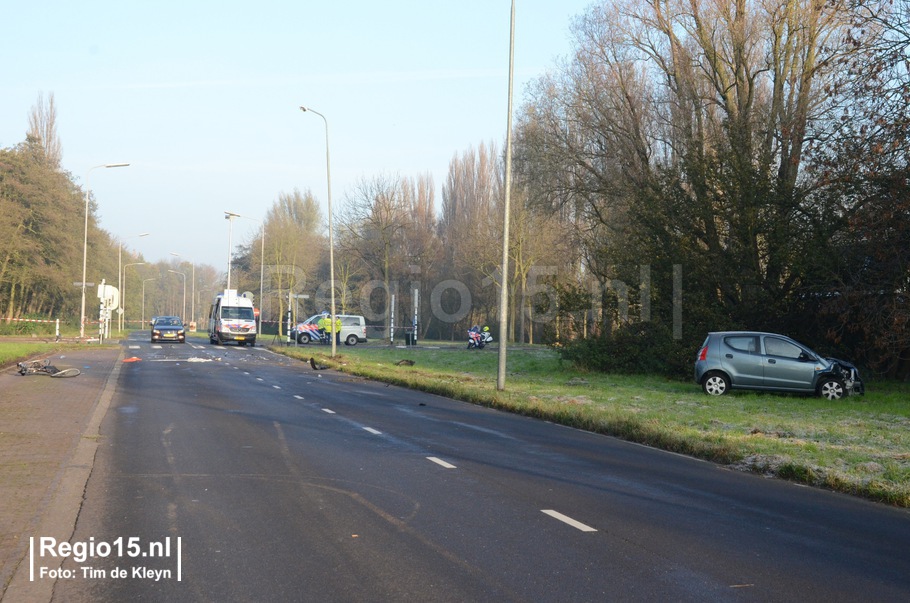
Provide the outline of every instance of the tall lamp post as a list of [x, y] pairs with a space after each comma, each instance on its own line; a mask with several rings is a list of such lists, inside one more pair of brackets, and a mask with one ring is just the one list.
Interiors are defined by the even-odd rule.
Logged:
[[156, 277], [154, 278], [144, 279], [142, 283], [142, 316], [141, 320], [144, 327], [145, 324], [145, 283], [156, 280], [159, 280], [160, 277]]
[[[191, 288], [191, 307], [190, 322], [195, 322], [195, 281], [196, 283], [195, 274], [195, 264], [194, 260], [190, 260], [191, 265], [192, 269], [191, 278], [192, 283]], [[174, 252], [170, 252], [170, 254], [177, 257], [182, 257], [179, 253]]]
[[[126, 267], [122, 267], [122, 256], [123, 240], [120, 240], [118, 254], [118, 291], [121, 297], [120, 304], [118, 324], [118, 330], [122, 331], [123, 329], [124, 306], [125, 298], [124, 291], [121, 287], [121, 276]], [[146, 232], [128, 237], [125, 239], [134, 238], [138, 238], [147, 236], [151, 233]]]
[[510, 42], [508, 88], [508, 104], [506, 154], [503, 229], [500, 305], [499, 312], [500, 343], [498, 357], [497, 390], [501, 391], [505, 389], [507, 362], [508, 306], [508, 267], [510, 204], [510, 196], [512, 164], [512, 112], [513, 90], [514, 50], [515, 18], [515, 0], [512, 0], [510, 22]]
[[182, 320], [186, 320], [186, 275], [185, 273], [169, 269], [168, 272], [176, 274], [181, 275], [183, 279], [183, 299]]
[[313, 109], [304, 106], [300, 106], [301, 111], [313, 113], [322, 118], [325, 128], [326, 152], [327, 192], [330, 256], [330, 290], [332, 331], [331, 344], [331, 356], [334, 358], [336, 354], [336, 317], [335, 294], [334, 263], [333, 252], [334, 248], [332, 200], [331, 189], [329, 138], [328, 122], [324, 115]]
[[229, 239], [228, 262], [228, 266], [226, 284], [226, 290], [230, 290], [231, 282], [232, 260], [232, 239], [233, 219], [240, 216], [234, 213], [225, 211], [225, 217], [229, 222]]
[[[233, 218], [242, 218], [256, 222], [260, 224], [261, 251], [260, 256], [261, 263], [260, 268], [260, 288], [258, 304], [261, 312], [263, 305], [262, 299], [263, 295], [264, 267], [264, 239], [265, 233], [264, 228], [264, 224], [261, 220], [232, 212], [225, 211], [225, 219], [230, 220], [233, 224]], [[229, 256], [228, 288], [230, 288], [230, 253]], [[230, 234], [229, 236], [229, 245], [230, 243]]]
[[[125, 319], [125, 312], [126, 290], [126, 268], [132, 266], [145, 265], [145, 262], [139, 262], [137, 263], [130, 263], [123, 266], [123, 289], [121, 297], [121, 309], [124, 311], [121, 315], [121, 320], [124, 321]], [[120, 330], [124, 329], [123, 328], [123, 324], [121, 322]]]
[[80, 331], [80, 339], [84, 339], [85, 335], [85, 316], [86, 294], [87, 243], [88, 223], [90, 193], [89, 180], [89, 176], [92, 171], [99, 168], [110, 168], [125, 167], [131, 165], [128, 163], [109, 163], [107, 164], [100, 164], [92, 167], [87, 171], [85, 181], [86, 185], [85, 196], [85, 213], [83, 258], [81, 292]]

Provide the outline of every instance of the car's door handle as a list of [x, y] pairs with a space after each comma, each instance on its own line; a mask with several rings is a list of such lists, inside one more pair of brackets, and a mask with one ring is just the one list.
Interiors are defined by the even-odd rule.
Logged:
[[724, 355], [726, 358], [731, 359], [733, 358], [733, 355], [729, 353], [728, 353]]
[[776, 362], [776, 360], [774, 359], [769, 359], [768, 362], [770, 364], [775, 364]]

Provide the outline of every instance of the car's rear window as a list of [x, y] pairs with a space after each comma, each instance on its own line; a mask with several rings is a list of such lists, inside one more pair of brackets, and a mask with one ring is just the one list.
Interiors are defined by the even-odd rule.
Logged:
[[727, 346], [735, 350], [752, 354], [757, 353], [757, 344], [755, 336], [727, 336], [724, 340]]

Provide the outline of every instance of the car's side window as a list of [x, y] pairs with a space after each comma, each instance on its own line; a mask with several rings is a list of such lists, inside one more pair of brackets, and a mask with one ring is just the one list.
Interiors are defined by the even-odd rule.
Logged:
[[765, 345], [765, 351], [767, 355], [793, 359], [798, 359], [803, 352], [801, 348], [787, 341], [770, 337], [766, 337], [764, 341]]
[[746, 353], [753, 354], [757, 353], [757, 337], [753, 336], [729, 336], [724, 339], [726, 345], [735, 350]]

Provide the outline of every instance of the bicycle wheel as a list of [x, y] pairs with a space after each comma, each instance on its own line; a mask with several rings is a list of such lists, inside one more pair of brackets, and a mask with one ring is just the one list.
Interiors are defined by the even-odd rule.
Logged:
[[70, 369], [65, 369], [52, 374], [51, 373], [51, 377], [73, 377], [82, 373], [79, 369], [72, 368], [68, 368]]

